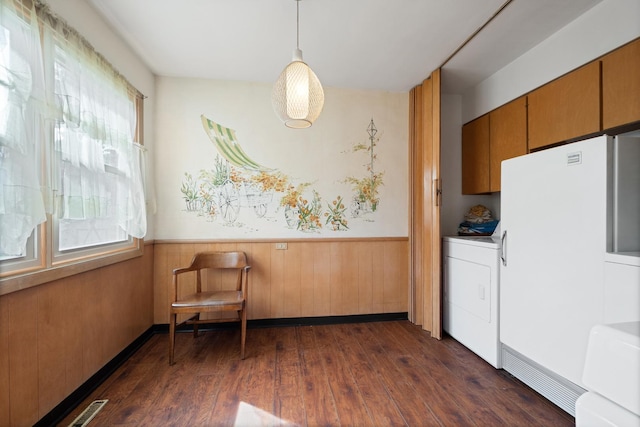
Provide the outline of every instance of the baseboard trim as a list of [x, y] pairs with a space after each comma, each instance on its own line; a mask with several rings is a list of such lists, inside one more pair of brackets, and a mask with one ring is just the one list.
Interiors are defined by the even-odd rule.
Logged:
[[[408, 312], [400, 312], [396, 313], [390, 313], [336, 316], [303, 317], [247, 320], [247, 329], [257, 328], [276, 327], [303, 326], [312, 326], [338, 324], [359, 323], [386, 321], [408, 320]], [[237, 328], [239, 322], [222, 322], [220, 323], [205, 323], [199, 325], [199, 330], [223, 330]], [[154, 333], [168, 333], [169, 328], [169, 324], [156, 324], [154, 327]], [[177, 327], [177, 332], [192, 332], [192, 326], [184, 324]]]
[[[34, 427], [56, 426], [81, 403], [139, 349], [156, 333], [168, 333], [168, 324], [156, 324], [149, 328], [103, 367], [36, 423]], [[311, 326], [337, 324], [408, 320], [408, 312], [401, 312], [397, 313], [391, 313], [356, 315], [309, 317], [266, 319], [251, 320], [247, 321], [247, 328], [284, 327], [291, 326]], [[200, 325], [199, 330], [220, 330], [238, 327], [237, 321], [227, 323], [214, 323]], [[188, 325], [183, 325], [177, 330], [186, 332], [191, 331], [192, 327]]]
[[318, 317], [283, 318], [273, 319], [264, 319], [248, 321], [247, 327], [259, 328], [264, 327], [308, 326], [357, 323], [376, 322], [389, 321], [408, 320], [408, 312], [399, 312], [397, 313], [365, 314], [361, 315], [326, 316]]

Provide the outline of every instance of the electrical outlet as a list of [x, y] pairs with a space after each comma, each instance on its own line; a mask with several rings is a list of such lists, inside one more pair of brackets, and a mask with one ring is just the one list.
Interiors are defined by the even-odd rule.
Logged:
[[287, 243], [276, 243], [275, 245], [275, 249], [278, 250], [286, 250], [288, 247]]

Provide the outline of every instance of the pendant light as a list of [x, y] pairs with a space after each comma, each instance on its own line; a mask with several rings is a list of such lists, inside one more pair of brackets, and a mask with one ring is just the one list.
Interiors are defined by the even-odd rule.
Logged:
[[316, 75], [302, 59], [302, 52], [299, 48], [299, 0], [295, 0], [297, 7], [297, 39], [292, 61], [284, 69], [274, 85], [272, 93], [272, 104], [275, 112], [288, 128], [306, 128], [312, 125], [321, 113], [324, 102], [324, 94], [322, 86]]

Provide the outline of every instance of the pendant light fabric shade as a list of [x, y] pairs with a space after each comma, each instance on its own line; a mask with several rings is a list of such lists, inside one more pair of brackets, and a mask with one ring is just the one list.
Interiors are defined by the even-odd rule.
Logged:
[[288, 128], [308, 128], [318, 118], [323, 108], [324, 100], [324, 93], [320, 81], [308, 65], [301, 60], [294, 59], [282, 72], [274, 85], [272, 95], [272, 102], [275, 112]]
[[[292, 62], [287, 65], [280, 75], [273, 87], [272, 96], [272, 104], [275, 112], [288, 128], [309, 128], [319, 116], [323, 108], [324, 102], [324, 94], [322, 86], [317, 76], [302, 59], [302, 53], [297, 42], [297, 46], [294, 52]], [[298, 14], [297, 31], [299, 40], [299, 0], [296, 0]]]

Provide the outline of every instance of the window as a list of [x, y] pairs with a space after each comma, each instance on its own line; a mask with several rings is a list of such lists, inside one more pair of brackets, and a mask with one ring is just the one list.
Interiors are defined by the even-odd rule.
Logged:
[[124, 78], [73, 29], [49, 13], [45, 5], [27, 0], [0, 0], [0, 276], [6, 277], [34, 270], [45, 270], [71, 262], [136, 249], [147, 230], [143, 185], [143, 150], [138, 137], [141, 127], [137, 120], [142, 107], [142, 97]]

